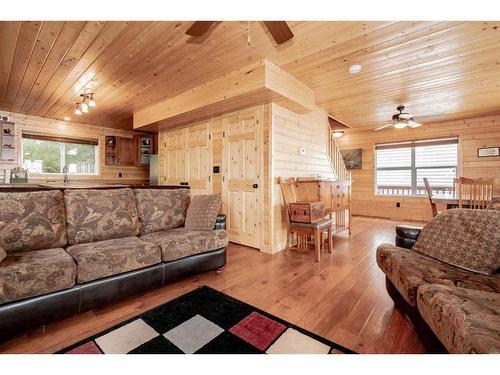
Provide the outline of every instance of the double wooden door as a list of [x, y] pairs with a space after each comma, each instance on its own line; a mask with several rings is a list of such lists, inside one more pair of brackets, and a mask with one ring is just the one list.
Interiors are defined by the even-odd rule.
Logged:
[[209, 194], [212, 190], [210, 170], [211, 166], [210, 122], [205, 122], [200, 124], [181, 129], [169, 131], [163, 134], [164, 150], [164, 155], [160, 155], [161, 164], [159, 169], [163, 171], [163, 176], [160, 176], [162, 184], [173, 185], [185, 184], [190, 186], [192, 195], [201, 194]]
[[201, 194], [208, 194], [212, 192], [212, 146], [211, 131], [222, 135], [222, 145], [218, 144], [215, 151], [218, 155], [217, 159], [222, 161], [222, 185], [215, 186], [213, 190], [222, 192], [223, 211], [226, 215], [226, 225], [230, 241], [260, 249], [261, 237], [262, 191], [262, 108], [253, 108], [219, 118], [213, 122], [217, 130], [212, 129], [212, 121], [201, 123], [180, 129], [162, 132], [160, 138], [161, 146], [159, 152], [159, 179], [162, 184], [168, 185], [189, 184], [192, 195]]
[[224, 135], [223, 140], [223, 167], [224, 175], [222, 188], [224, 205], [226, 212], [226, 225], [231, 241], [260, 249], [261, 231], [262, 193], [262, 114], [260, 109], [252, 109], [222, 118]]

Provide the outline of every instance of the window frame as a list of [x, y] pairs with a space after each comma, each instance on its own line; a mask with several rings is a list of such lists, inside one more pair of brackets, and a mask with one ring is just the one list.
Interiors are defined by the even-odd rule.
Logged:
[[[397, 141], [386, 143], [375, 144], [373, 149], [374, 155], [374, 195], [385, 197], [416, 197], [421, 198], [426, 196], [426, 193], [419, 194], [417, 189], [418, 183], [417, 178], [418, 170], [433, 169], [446, 169], [455, 168], [455, 176], [459, 176], [461, 167], [460, 140], [459, 136], [450, 136], [452, 137], [440, 138], [436, 138], [416, 140], [406, 141]], [[457, 144], [457, 165], [416, 167], [416, 147], [425, 146], [425, 142], [430, 145], [435, 144]], [[379, 170], [411, 170], [411, 194], [382, 194], [378, 192], [377, 176]], [[386, 167], [378, 168], [377, 155], [377, 148], [381, 146], [388, 146], [387, 148], [405, 148], [409, 147], [411, 151], [410, 160], [412, 164], [408, 167]], [[401, 145], [400, 147], [396, 146]]]
[[[20, 149], [21, 153], [21, 165], [24, 165], [24, 139], [32, 139], [44, 141], [55, 142], [60, 144], [64, 144], [64, 147], [60, 147], [61, 171], [63, 166], [65, 166], [66, 150], [65, 144], [81, 144], [83, 145], [87, 144], [95, 147], [95, 173], [83, 173], [67, 172], [68, 176], [100, 176], [100, 139], [80, 138], [48, 135], [31, 132], [21, 133], [21, 145]], [[53, 172], [55, 173], [44, 172], [40, 173], [28, 171], [31, 177], [62, 177], [66, 174], [63, 172]]]

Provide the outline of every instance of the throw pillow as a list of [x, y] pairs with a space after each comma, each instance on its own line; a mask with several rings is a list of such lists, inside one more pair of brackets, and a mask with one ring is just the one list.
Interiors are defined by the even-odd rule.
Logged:
[[1, 247], [0, 248], [0, 263], [5, 259], [7, 255], [5, 250]]
[[214, 229], [217, 216], [218, 215], [221, 203], [221, 194], [214, 194], [212, 195], [199, 195], [192, 198], [187, 210], [185, 224], [185, 229], [191, 230], [210, 231]]
[[411, 249], [454, 266], [470, 271], [486, 275], [490, 275], [500, 267], [500, 211], [491, 210], [452, 209], [439, 214], [423, 228], [415, 244]]

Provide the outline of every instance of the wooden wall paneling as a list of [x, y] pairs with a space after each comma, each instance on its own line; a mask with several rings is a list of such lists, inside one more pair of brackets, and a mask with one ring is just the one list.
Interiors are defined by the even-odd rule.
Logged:
[[[56, 120], [10, 112], [3, 112], [10, 116], [11, 121], [15, 123], [16, 149], [17, 151], [15, 163], [0, 163], [0, 172], [5, 168], [9, 169], [22, 164], [22, 132], [33, 132], [45, 135], [87, 139], [97, 139], [99, 143], [99, 149], [98, 153], [99, 161], [99, 175], [77, 176], [71, 176], [71, 180], [76, 181], [90, 181], [110, 183], [143, 183], [147, 182], [149, 175], [149, 167], [123, 166], [105, 166], [105, 136], [109, 135], [113, 135], [130, 139], [133, 143], [133, 137], [137, 132], [113, 129], [73, 122], [63, 122]], [[62, 181], [63, 175], [40, 174], [42, 175], [30, 175], [30, 181], [37, 182], [44, 182], [48, 180]], [[118, 177], [121, 172], [122, 177]]]
[[[374, 148], [376, 143], [421, 139], [428, 139], [453, 136], [459, 136], [459, 172], [462, 176], [475, 178], [492, 177], [496, 179], [495, 194], [500, 195], [500, 157], [482, 158], [477, 157], [477, 147], [494, 147], [500, 145], [500, 116], [489, 116], [476, 118], [442, 122], [425, 125], [417, 129], [389, 129], [377, 132], [371, 130], [361, 131], [348, 130], [344, 136], [338, 139], [340, 149], [363, 148], [363, 170], [351, 170], [353, 182], [352, 187], [352, 214], [389, 218], [400, 220], [427, 221], [433, 218], [427, 197], [393, 196], [381, 196], [375, 194], [375, 181]], [[401, 207], [396, 207], [396, 202], [400, 203]], [[446, 207], [438, 207], [439, 211]]]
[[[271, 109], [272, 132], [271, 154], [272, 159], [271, 204], [271, 231], [272, 235], [271, 252], [275, 253], [284, 249], [286, 242], [286, 224], [285, 209], [279, 184], [277, 182], [277, 177], [310, 177], [335, 178], [328, 156], [328, 144], [327, 139], [324, 135], [328, 132], [329, 126], [326, 112], [318, 107], [313, 111], [303, 114], [296, 114], [276, 104], [272, 104]], [[306, 154], [301, 156], [298, 149], [305, 148]]]

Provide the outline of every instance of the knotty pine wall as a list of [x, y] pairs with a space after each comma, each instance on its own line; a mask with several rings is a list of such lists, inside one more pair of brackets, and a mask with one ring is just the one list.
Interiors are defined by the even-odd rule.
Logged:
[[[277, 252], [283, 250], [286, 244], [286, 214], [280, 187], [277, 181], [278, 177], [312, 177], [335, 178], [328, 156], [328, 141], [329, 127], [326, 111], [318, 107], [315, 111], [299, 115], [276, 104], [272, 104], [271, 133], [271, 145], [272, 195], [272, 203], [271, 217], [272, 227], [271, 234], [272, 252]], [[305, 148], [305, 155], [300, 155], [299, 151], [301, 147]]]
[[[459, 175], [475, 178], [486, 177], [495, 177], [497, 182], [495, 194], [500, 195], [500, 157], [477, 158], [477, 147], [500, 147], [500, 116], [483, 117], [428, 124], [416, 129], [389, 129], [376, 132], [372, 130], [358, 131], [350, 130], [342, 137], [338, 139], [339, 149], [363, 148], [363, 168], [359, 170], [351, 170], [353, 182], [352, 189], [352, 214], [389, 218], [399, 220], [426, 221], [433, 217], [427, 197], [392, 197], [375, 195], [374, 149], [376, 143], [457, 136], [459, 137]], [[402, 207], [396, 208], [396, 202], [400, 202]], [[438, 206], [438, 210], [444, 208]]]
[[[261, 219], [261, 230], [262, 238], [260, 250], [269, 253], [275, 253], [284, 249], [286, 241], [286, 233], [285, 210], [279, 185], [277, 181], [278, 177], [316, 177], [333, 178], [334, 174], [328, 158], [328, 145], [327, 140], [329, 129], [326, 112], [318, 107], [313, 111], [303, 114], [298, 114], [288, 110], [273, 103], [246, 109], [240, 111], [261, 110], [262, 114], [263, 164], [263, 192], [262, 197], [263, 203]], [[224, 114], [211, 119], [211, 134], [212, 166], [223, 166], [223, 118], [232, 114]], [[216, 193], [222, 193], [222, 173], [216, 174], [211, 172], [212, 168], [208, 168], [211, 174], [211, 192]], [[306, 155], [300, 155], [299, 150], [303, 146], [306, 150]], [[160, 141], [160, 153], [163, 146]]]
[[[10, 116], [10, 121], [15, 122], [16, 161], [8, 163], [0, 162], [0, 181], [3, 181], [3, 169], [10, 169], [22, 164], [21, 146], [22, 132], [27, 131], [47, 135], [87, 139], [98, 139], [99, 145], [99, 174], [94, 176], [71, 176], [71, 180], [103, 182], [108, 183], [143, 183], [148, 181], [149, 177], [149, 167], [138, 167], [132, 166], [128, 167], [108, 166], [105, 165], [105, 136], [112, 135], [132, 138], [137, 132], [108, 128], [73, 122], [67, 122], [35, 116], [7, 112], [3, 111], [2, 114], [6, 114]], [[44, 182], [48, 180], [62, 180], [64, 175], [46, 175], [30, 176], [30, 182]], [[119, 173], [122, 173], [122, 178], [119, 177]]]

